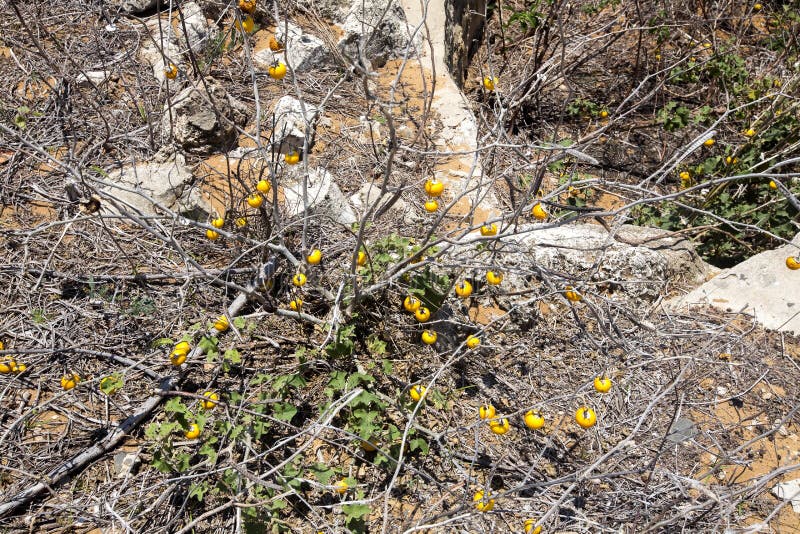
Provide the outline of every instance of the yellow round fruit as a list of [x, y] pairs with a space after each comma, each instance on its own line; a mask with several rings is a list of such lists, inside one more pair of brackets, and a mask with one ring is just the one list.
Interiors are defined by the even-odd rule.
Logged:
[[487, 282], [491, 285], [499, 285], [503, 280], [503, 274], [499, 272], [492, 271], [488, 271], [486, 275]]
[[488, 76], [483, 78], [483, 84], [484, 88], [488, 91], [494, 91], [498, 83], [499, 79], [495, 77]]
[[178, 69], [176, 65], [171, 63], [164, 69], [164, 74], [166, 78], [171, 80], [176, 78], [178, 74]]
[[269, 192], [271, 188], [271, 182], [268, 180], [264, 179], [257, 181], [256, 189], [260, 192], [265, 194]]
[[177, 367], [181, 366], [187, 359], [187, 354], [182, 352], [172, 353], [170, 357], [171, 364]]
[[437, 339], [437, 333], [430, 330], [424, 330], [421, 336], [421, 339], [424, 344], [431, 345], [435, 343]]
[[421, 302], [416, 298], [410, 295], [409, 295], [404, 298], [403, 306], [406, 311], [410, 313], [415, 313], [421, 306]]
[[582, 406], [575, 412], [575, 418], [578, 425], [585, 429], [590, 428], [596, 424], [596, 413], [592, 409], [587, 406]]
[[565, 287], [564, 296], [571, 302], [578, 302], [583, 299], [582, 295], [573, 288], [573, 287], [569, 285]]
[[495, 500], [487, 495], [485, 496], [483, 491], [481, 489], [475, 493], [473, 497], [473, 501], [478, 511], [483, 512], [487, 512], [492, 510], [495, 504]]
[[715, 144], [715, 140], [712, 138], [708, 138], [710, 139], [705, 140], [703, 144], [704, 146], [709, 147], [713, 146]]
[[322, 258], [322, 252], [318, 249], [314, 249], [306, 258], [307, 262], [311, 265], [316, 265], [320, 263]]
[[296, 311], [302, 310], [301, 309], [303, 304], [302, 300], [298, 298], [293, 300], [289, 302], [289, 306], [291, 310]]
[[239, 9], [246, 13], [250, 13], [251, 14], [255, 11], [256, 7], [256, 0], [238, 0], [238, 5]]
[[597, 376], [594, 380], [593, 384], [596, 391], [600, 393], [606, 393], [611, 390], [612, 384], [612, 380], [605, 376]]
[[689, 182], [691, 178], [691, 174], [687, 171], [681, 171], [679, 175], [681, 181], [684, 182]]
[[524, 530], [526, 534], [541, 534], [542, 526], [535, 526], [537, 520], [533, 519], [527, 519], [524, 524]]
[[284, 78], [287, 72], [287, 68], [285, 64], [279, 61], [278, 63], [269, 67], [268, 72], [270, 77], [276, 80], [280, 80]]
[[465, 345], [470, 349], [474, 349], [478, 347], [481, 343], [480, 338], [474, 335], [469, 335], [466, 340]]
[[345, 480], [341, 480], [335, 483], [334, 487], [335, 491], [341, 495], [343, 495], [348, 491], [349, 487], [348, 483]]
[[771, 180], [769, 183], [769, 187], [774, 190], [777, 190], [778, 188], [777, 184], [776, 182]]
[[532, 216], [538, 220], [542, 221], [548, 218], [548, 214], [545, 208], [540, 203], [536, 203], [533, 207], [531, 211]]
[[251, 33], [254, 28], [254, 20], [251, 15], [247, 15], [241, 22], [239, 27], [246, 33]]
[[236, 227], [242, 228], [246, 226], [247, 222], [245, 218], [244, 217], [240, 217], [235, 220]]
[[473, 288], [470, 282], [466, 280], [464, 280], [455, 285], [455, 290], [456, 294], [460, 297], [465, 298], [469, 297], [472, 293]]
[[216, 406], [219, 399], [219, 395], [215, 392], [211, 391], [207, 391], [202, 395], [206, 398], [201, 401], [201, 406], [206, 410], [211, 410]]
[[763, 7], [761, 3], [756, 3], [755, 5], [754, 3], [753, 9], [757, 11], [762, 9], [762, 7]]
[[4, 344], [1, 340], [0, 343], [0, 351], [4, 350], [5, 346], [4, 348]]
[[604, 119], [608, 117], [609, 114], [607, 110], [601, 110], [599, 114], [600, 117]]
[[298, 152], [294, 151], [291, 152], [287, 154], [286, 154], [284, 158], [286, 163], [289, 165], [294, 165], [300, 162], [300, 156]]
[[268, 45], [271, 51], [276, 52], [282, 51], [283, 49], [283, 45], [273, 34], [269, 39]]
[[218, 239], [219, 237], [219, 233], [213, 230], [209, 229], [207, 229], [205, 233], [206, 236], [209, 240], [214, 241]]
[[257, 193], [253, 193], [248, 196], [246, 201], [249, 206], [255, 208], [259, 208], [263, 203], [263, 197]]
[[215, 228], [220, 229], [224, 226], [225, 221], [224, 218], [219, 217], [214, 219], [213, 219], [210, 224]]
[[214, 322], [214, 327], [217, 331], [222, 332], [228, 330], [229, 326], [229, 321], [226, 316], [222, 315]]
[[744, 135], [747, 137], [752, 137], [756, 135], [756, 133], [754, 129], [752, 128], [750, 128], [744, 131]]
[[800, 257], [796, 257], [790, 256], [786, 258], [785, 263], [787, 267], [791, 270], [796, 270], [800, 269]]
[[12, 359], [8, 361], [8, 365], [10, 369], [11, 372], [16, 373], [18, 372], [18, 365], [16, 361]]
[[426, 392], [426, 387], [421, 385], [413, 385], [409, 391], [409, 395], [414, 402], [419, 402], [424, 396]]
[[61, 378], [61, 387], [66, 391], [73, 389], [80, 381], [80, 376], [74, 373], [70, 375], [66, 375]]
[[425, 202], [424, 207], [427, 212], [432, 213], [438, 210], [439, 205], [438, 201], [432, 198], [430, 199], [429, 199]]
[[416, 319], [420, 322], [426, 322], [430, 319], [431, 315], [430, 310], [426, 307], [419, 307], [414, 313]]
[[359, 251], [357, 257], [356, 263], [358, 266], [362, 266], [366, 264], [367, 258], [367, 254], [363, 251]]
[[173, 353], [180, 352], [186, 354], [191, 351], [191, 345], [186, 341], [181, 341], [175, 345], [174, 350], [173, 348]]
[[504, 435], [509, 431], [510, 427], [510, 423], [507, 418], [503, 418], [499, 420], [490, 421], [489, 424], [490, 430], [494, 433], [500, 435]]
[[195, 439], [199, 436], [201, 431], [199, 427], [196, 423], [192, 423], [189, 428], [184, 434], [184, 436], [188, 439]]
[[7, 374], [11, 372], [11, 367], [8, 362], [0, 362], [0, 374]]
[[524, 414], [524, 422], [527, 427], [533, 430], [537, 430], [542, 429], [545, 423], [545, 419], [543, 415], [537, 410], [530, 410]]
[[297, 287], [301, 287], [306, 284], [307, 278], [303, 273], [302, 273], [298, 273], [293, 276], [292, 283]]
[[432, 178], [427, 180], [424, 187], [427, 194], [432, 197], [439, 197], [443, 194], [444, 188], [444, 184], [436, 179]]
[[488, 225], [484, 225], [480, 227], [480, 232], [482, 236], [486, 237], [491, 236], [495, 236], [498, 230], [496, 224], [493, 223]]
[[725, 159], [726, 166], [727, 165], [729, 165], [733, 162], [733, 158], [731, 156], [727, 156]]
[[27, 368], [26, 364], [22, 363], [18, 363], [16, 368], [15, 371], [15, 372], [19, 374], [24, 373], [27, 369]]
[[479, 415], [480, 419], [489, 419], [493, 418], [496, 414], [496, 410], [494, 406], [490, 404], [485, 404], [479, 407]]

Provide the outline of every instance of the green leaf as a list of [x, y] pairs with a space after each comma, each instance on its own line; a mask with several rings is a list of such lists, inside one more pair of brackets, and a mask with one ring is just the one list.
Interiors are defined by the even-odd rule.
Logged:
[[202, 502], [204, 498], [204, 495], [208, 492], [209, 488], [209, 484], [205, 481], [201, 481], [197, 482], [191, 482], [188, 493], [188, 497], [197, 499], [197, 501]]
[[428, 454], [429, 450], [429, 446], [427, 442], [422, 438], [416, 438], [408, 441], [409, 451], [420, 451], [423, 455]]
[[324, 391], [327, 396], [331, 398], [338, 392], [340, 392], [344, 390], [346, 386], [347, 374], [343, 371], [336, 370], [331, 373], [331, 377], [326, 386]]
[[335, 474], [334, 470], [330, 468], [330, 467], [323, 463], [318, 462], [311, 465], [309, 469], [317, 480], [324, 485], [328, 485], [331, 479]]
[[234, 349], [229, 349], [225, 351], [225, 352], [223, 357], [225, 361], [235, 365], [241, 363], [241, 356], [238, 350]]
[[187, 408], [179, 397], [173, 397], [164, 404], [164, 410], [167, 412], [179, 414], [185, 414], [189, 412]]
[[233, 321], [234, 326], [238, 329], [242, 329], [245, 327], [246, 323], [246, 319], [244, 317], [238, 316], [240, 317], [235, 317]]
[[342, 506], [342, 511], [349, 520], [366, 518], [371, 512], [371, 506], [364, 504], [347, 504]]
[[158, 338], [151, 343], [152, 348], [157, 348], [165, 346], [172, 346], [174, 343], [173, 339], [169, 338]]
[[99, 387], [102, 392], [107, 395], [112, 395], [124, 387], [124, 381], [121, 374], [115, 373], [101, 379], [99, 383]]
[[284, 421], [290, 421], [295, 415], [298, 411], [296, 407], [291, 404], [283, 402], [279, 402], [281, 403], [276, 403], [273, 407], [273, 415], [276, 419]]
[[382, 370], [385, 375], [389, 376], [393, 374], [393, 364], [390, 360], [386, 359], [383, 359], [381, 363], [382, 367]]

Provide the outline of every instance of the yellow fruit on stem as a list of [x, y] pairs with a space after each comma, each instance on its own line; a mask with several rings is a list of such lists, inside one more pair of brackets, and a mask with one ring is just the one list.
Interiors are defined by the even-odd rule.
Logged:
[[363, 251], [359, 251], [357, 257], [356, 263], [358, 266], [362, 266], [366, 264], [367, 258], [367, 254]]
[[235, 220], [236, 227], [242, 228], [246, 226], [247, 222], [245, 218], [244, 217], [240, 217]]
[[424, 330], [421, 335], [421, 339], [424, 344], [431, 345], [435, 343], [437, 339], [437, 333], [430, 330]]
[[536, 519], [527, 519], [524, 524], [524, 529], [526, 534], [541, 534], [542, 526], [536, 526]]
[[585, 429], [590, 428], [596, 424], [596, 413], [592, 409], [587, 406], [582, 406], [575, 412], [575, 418], [578, 425]]
[[543, 415], [537, 410], [528, 410], [524, 415], [524, 422], [527, 427], [533, 430], [538, 430], [543, 427], [545, 423], [545, 419]]
[[173, 352], [181, 352], [185, 354], [186, 354], [191, 351], [191, 345], [186, 341], [181, 341], [174, 346]]
[[10, 362], [0, 362], [0, 374], [9, 374], [11, 371], [11, 367], [9, 363]]
[[271, 182], [268, 180], [264, 179], [257, 181], [256, 189], [260, 192], [265, 194], [269, 192], [271, 188]]
[[335, 483], [334, 487], [335, 491], [341, 495], [343, 495], [348, 491], [349, 487], [348, 483], [345, 480], [341, 480]]
[[416, 319], [420, 322], [426, 322], [430, 319], [431, 315], [430, 310], [426, 307], [419, 307], [414, 313]]
[[474, 349], [478, 347], [481, 343], [480, 338], [474, 335], [469, 335], [466, 340], [465, 342], [466, 346], [470, 349]]
[[427, 194], [432, 197], [439, 197], [443, 194], [444, 188], [444, 184], [436, 179], [432, 178], [427, 180], [424, 187]]
[[246, 201], [249, 206], [255, 208], [259, 208], [263, 203], [263, 197], [257, 193], [253, 193], [248, 196]]
[[495, 90], [499, 80], [497, 77], [487, 76], [483, 80], [483, 85], [486, 90], [491, 92]]
[[219, 217], [217, 218], [216, 218], [211, 221], [211, 225], [215, 228], [220, 229], [223, 227], [225, 222], [223, 218]]
[[268, 45], [271, 51], [276, 52], [282, 51], [283, 50], [283, 46], [281, 42], [277, 40], [277, 38], [273, 35], [271, 36], [270, 36]]
[[254, 19], [249, 14], [242, 19], [241, 24], [237, 26], [246, 33], [251, 33], [254, 28]]
[[479, 415], [480, 419], [489, 419], [493, 418], [496, 414], [496, 410], [494, 406], [490, 404], [485, 404], [479, 407]]
[[216, 406], [219, 399], [219, 395], [215, 392], [211, 391], [207, 391], [202, 395], [206, 398], [201, 401], [201, 406], [206, 410], [211, 410]]
[[496, 224], [493, 223], [488, 225], [484, 225], [480, 227], [480, 231], [481, 235], [485, 237], [490, 236], [495, 236], [498, 230]]
[[320, 263], [322, 258], [322, 252], [318, 249], [314, 249], [306, 258], [307, 262], [311, 265], [316, 265]]
[[430, 199], [429, 199], [425, 202], [424, 207], [427, 212], [432, 213], [438, 210], [439, 205], [438, 201], [432, 198]]
[[715, 144], [715, 140], [712, 138], [708, 138], [710, 139], [705, 140], [703, 144], [706, 147], [711, 147]]
[[284, 158], [285, 162], [289, 165], [294, 165], [300, 162], [300, 155], [297, 151], [292, 151], [284, 156]]
[[302, 273], [298, 273], [293, 276], [292, 283], [297, 287], [301, 287], [306, 284], [307, 278], [303, 273]]
[[790, 256], [786, 258], [785, 263], [787, 267], [791, 270], [796, 270], [800, 269], [800, 257], [796, 257]]
[[61, 379], [61, 387], [66, 391], [70, 390], [77, 386], [80, 381], [80, 376], [74, 373], [72, 374], [63, 376]]
[[503, 280], [503, 274], [499, 272], [492, 271], [488, 271], [486, 275], [487, 282], [491, 285], [499, 285]]
[[238, 0], [238, 5], [239, 9], [246, 13], [250, 13], [251, 14], [255, 11], [256, 7], [256, 0]]
[[578, 292], [571, 286], [565, 286], [564, 296], [571, 302], [578, 302], [583, 299], [582, 295]]
[[24, 373], [27, 369], [27, 368], [26, 364], [22, 363], [18, 363], [16, 367], [15, 372], [19, 374]]
[[184, 434], [184, 436], [188, 439], [195, 439], [199, 436], [201, 432], [199, 427], [196, 423], [192, 423], [189, 428]]
[[688, 182], [691, 180], [691, 176], [689, 172], [687, 171], [681, 171], [679, 175], [681, 182]]
[[171, 63], [164, 70], [164, 74], [166, 78], [171, 80], [176, 78], [178, 74], [178, 69], [176, 65]]
[[501, 418], [503, 419], [490, 421], [489, 424], [490, 430], [494, 433], [498, 435], [504, 435], [509, 431], [510, 427], [510, 421], [506, 418]]
[[403, 306], [406, 311], [410, 313], [415, 313], [421, 306], [421, 302], [416, 298], [410, 295], [409, 295], [404, 298]]
[[612, 384], [612, 380], [605, 376], [599, 376], [595, 378], [593, 384], [596, 391], [600, 393], [606, 393], [611, 390]]
[[170, 356], [170, 360], [172, 364], [177, 367], [181, 366], [187, 359], [187, 354], [182, 352], [177, 353], [173, 352]]
[[298, 311], [302, 308], [303, 302], [301, 299], [298, 298], [291, 301], [290, 301], [289, 305], [290, 309], [294, 311]]
[[538, 220], [542, 221], [548, 218], [548, 214], [545, 208], [540, 203], [536, 203], [533, 207], [531, 211], [532, 216]]
[[278, 63], [269, 67], [268, 72], [270, 77], [276, 80], [280, 80], [284, 78], [287, 72], [287, 68], [285, 64], [279, 61]]
[[425, 392], [426, 390], [425, 386], [421, 386], [418, 384], [412, 387], [408, 390], [408, 394], [411, 399], [417, 402], [419, 402], [421, 398], [425, 396]]
[[771, 180], [769, 183], [769, 187], [774, 190], [777, 190], [778, 188], [777, 184], [775, 181]]
[[460, 297], [465, 298], [469, 297], [472, 293], [473, 289], [471, 284], [468, 280], [464, 280], [455, 285], [455, 290], [456, 294]]
[[214, 241], [218, 239], [219, 237], [219, 233], [213, 230], [209, 229], [207, 229], [205, 233], [206, 236], [209, 240]]
[[604, 119], [608, 117], [609, 114], [607, 110], [601, 110], [599, 114], [600, 117]]
[[426, 391], [426, 387], [421, 385], [413, 385], [409, 390], [409, 395], [414, 402], [419, 402], [424, 396]]
[[484, 491], [480, 490], [475, 493], [473, 497], [473, 501], [478, 511], [483, 512], [487, 512], [493, 509], [495, 504], [495, 500], [488, 495], [484, 495]]
[[217, 331], [222, 332], [228, 330], [229, 326], [229, 322], [227, 317], [223, 315], [218, 318], [215, 322], [214, 327]]
[[756, 133], [754, 129], [752, 128], [750, 128], [744, 131], [744, 135], [747, 137], [752, 137], [756, 135]]

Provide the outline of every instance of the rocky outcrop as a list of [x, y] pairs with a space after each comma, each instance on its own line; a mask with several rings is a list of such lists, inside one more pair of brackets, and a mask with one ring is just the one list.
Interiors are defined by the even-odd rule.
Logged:
[[315, 121], [315, 117], [318, 112], [317, 108], [307, 103], [303, 104], [299, 100], [287, 95], [277, 101], [273, 109], [273, 129], [270, 141], [275, 151], [285, 154], [294, 151], [300, 152], [303, 148], [306, 135], [311, 132]]
[[187, 87], [172, 99], [172, 104], [166, 111], [162, 120], [162, 126], [165, 132], [171, 132], [174, 139], [184, 151], [202, 155], [210, 153], [216, 149], [226, 150], [234, 145], [237, 139], [237, 125], [244, 125], [247, 119], [246, 108], [230, 96], [222, 85], [207, 77], [206, 82], [194, 87]]
[[291, 22], [281, 21], [276, 26], [276, 37], [284, 46], [284, 51], [274, 52], [268, 48], [256, 52], [253, 56], [253, 60], [257, 67], [266, 71], [276, 61], [282, 61], [290, 66], [295, 72], [307, 71], [319, 66], [331, 58], [324, 41], [304, 31], [299, 27]]
[[178, 65], [180, 61], [180, 51], [176, 35], [172, 32], [168, 21], [156, 17], [144, 22], [150, 37], [145, 39], [140, 47], [139, 54], [140, 60], [151, 65], [153, 75], [158, 81], [163, 83], [166, 79], [165, 72], [170, 64]]
[[[289, 181], [283, 184], [284, 208], [288, 216], [293, 217], [312, 212], [316, 215], [346, 225], [351, 225], [357, 221], [356, 217], [340, 189], [329, 172], [321, 168], [311, 168], [305, 176], [302, 168], [295, 168], [289, 176]], [[306, 177], [305, 192], [305, 199], [304, 201], [303, 179]]]
[[198, 188], [194, 187], [192, 172], [182, 155], [161, 151], [151, 161], [134, 164], [110, 173], [105, 185], [101, 189], [109, 197], [107, 202], [101, 203], [105, 211], [117, 214], [131, 212], [150, 215], [163, 214], [163, 208], [203, 221], [211, 211], [209, 206], [203, 199]]
[[182, 18], [177, 25], [177, 30], [182, 40], [181, 44], [185, 43], [189, 47], [195, 52], [201, 51], [208, 41], [216, 36], [216, 29], [208, 23], [201, 7], [195, 2], [183, 2], [180, 7], [180, 12]]
[[445, 38], [445, 53], [444, 57], [451, 75], [458, 86], [462, 88], [469, 64], [481, 41], [486, 18], [484, 14], [487, 8], [486, 0], [445, 0], [446, 22], [444, 26]]
[[763, 252], [729, 269], [723, 270], [712, 279], [689, 293], [669, 302], [669, 306], [677, 310], [690, 313], [693, 305], [708, 305], [724, 311], [743, 312], [751, 314], [766, 328], [792, 333], [800, 336], [800, 271], [792, 271], [785, 267], [785, 261], [788, 256], [797, 256], [800, 252], [800, 234], [798, 234], [790, 245], [785, 245], [772, 250]]
[[[123, 14], [131, 14], [138, 15], [153, 10], [157, 7], [158, 0], [110, 0], [109, 5], [116, 8]], [[162, 0], [162, 6], [165, 2]]]

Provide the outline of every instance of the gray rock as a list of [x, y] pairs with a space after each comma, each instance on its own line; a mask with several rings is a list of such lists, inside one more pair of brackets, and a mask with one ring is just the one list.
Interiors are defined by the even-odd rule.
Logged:
[[[121, 13], [128, 14], [138, 14], [155, 9], [157, 5], [157, 0], [111, 0], [110, 5], [119, 9]], [[168, 5], [166, 0], [161, 0], [161, 5], [163, 6]]]
[[284, 200], [284, 208], [290, 217], [299, 216], [310, 211], [344, 225], [351, 225], [357, 221], [356, 217], [340, 189], [329, 172], [320, 168], [309, 169], [306, 187], [307, 205], [303, 201], [303, 168], [295, 168], [290, 175], [290, 181], [283, 186]]
[[110, 173], [102, 190], [110, 199], [101, 203], [103, 210], [115, 214], [123, 214], [129, 212], [152, 215], [163, 214], [163, 208], [204, 221], [212, 209], [203, 198], [198, 188], [193, 185], [194, 180], [191, 169], [186, 165], [185, 158], [180, 154], [170, 154], [166, 151], [161, 151], [151, 161], [138, 163]]
[[800, 250], [800, 234], [798, 234], [791, 245], [785, 245], [770, 251], [763, 252], [729, 269], [725, 269], [716, 276], [693, 291], [668, 303], [673, 308], [684, 311], [689, 310], [692, 304], [710, 305], [718, 309], [737, 312], [741, 310], [752, 314], [766, 328], [797, 334], [800, 334], [800, 272], [789, 270], [785, 265], [785, 258], [791, 255], [797, 256]]
[[77, 85], [81, 87], [91, 87], [92, 85], [97, 86], [101, 85], [109, 81], [111, 75], [109, 71], [101, 70], [96, 71], [88, 71], [77, 76], [76, 81]]
[[276, 37], [285, 47], [284, 52], [274, 53], [268, 47], [254, 54], [253, 59], [258, 68], [265, 70], [272, 66], [276, 59], [289, 64], [294, 71], [307, 71], [319, 66], [330, 59], [330, 55], [323, 41], [315, 36], [303, 31], [300, 27], [290, 22], [280, 21], [276, 26]]
[[445, 38], [444, 44], [446, 52], [444, 57], [451, 75], [458, 86], [462, 87], [470, 62], [482, 39], [485, 20], [486, 0], [449, 0], [445, 2], [446, 22], [444, 26]]
[[382, 67], [389, 59], [403, 55], [409, 43], [409, 35], [405, 12], [396, 0], [365, 0], [353, 3], [342, 21], [342, 27], [345, 34], [339, 42], [338, 47], [343, 54], [358, 64], [359, 58], [359, 48], [363, 47], [366, 59], [375, 67]]
[[275, 150], [284, 154], [294, 151], [302, 151], [306, 134], [313, 123], [318, 110], [315, 106], [305, 103], [305, 114], [303, 110], [303, 105], [299, 100], [287, 95], [277, 101], [273, 109], [274, 126], [270, 140]]
[[147, 21], [145, 25], [149, 33], [152, 38], [143, 39], [139, 52], [140, 60], [151, 65], [155, 79], [162, 83], [166, 80], [165, 71], [170, 63], [180, 65], [180, 51], [175, 34], [172, 32], [168, 21], [160, 20], [161, 28], [159, 31], [159, 18], [157, 17]]
[[[195, 2], [190, 1], [181, 4], [181, 12], [183, 16], [183, 21], [177, 25], [178, 30], [186, 43], [193, 51], [197, 52], [203, 49], [207, 42], [216, 36], [216, 28], [210, 26], [200, 6]], [[187, 34], [183, 35], [183, 28], [185, 24]]]
[[222, 85], [212, 79], [206, 79], [204, 84], [184, 89], [172, 99], [172, 106], [166, 110], [162, 122], [162, 127], [166, 133], [171, 129], [174, 139], [184, 150], [196, 154], [207, 154], [217, 149], [224, 151], [231, 147], [237, 141], [237, 132], [236, 125], [243, 125], [247, 120], [246, 108], [230, 96]]

